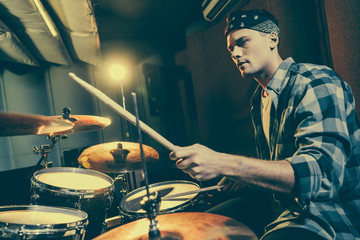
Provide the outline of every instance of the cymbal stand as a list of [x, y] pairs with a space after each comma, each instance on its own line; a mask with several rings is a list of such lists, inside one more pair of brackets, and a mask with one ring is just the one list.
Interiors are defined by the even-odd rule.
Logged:
[[148, 218], [150, 222], [149, 231], [149, 239], [152, 240], [161, 240], [161, 237], [159, 229], [157, 227], [156, 215], [160, 208], [161, 199], [160, 195], [156, 192], [155, 195], [150, 195], [148, 177], [146, 164], [143, 150], [141, 130], [139, 123], [139, 116], [136, 97], [136, 93], [132, 92], [132, 94], [134, 102], [136, 118], [136, 124], [138, 131], [139, 143], [140, 147], [141, 159], [143, 168], [144, 176], [145, 181], [146, 195], [141, 202], [142, 208], [146, 211], [147, 215]]
[[[129, 153], [129, 151], [123, 148], [121, 143], [117, 143], [117, 148], [110, 151], [110, 154], [112, 154], [114, 158], [115, 162], [123, 162], [125, 161], [127, 156]], [[118, 183], [120, 187], [120, 193], [121, 193], [123, 197], [125, 197], [129, 191], [129, 188], [127, 184], [127, 177], [126, 173], [119, 173], [114, 179], [114, 181]]]
[[44, 168], [48, 168], [50, 164], [51, 167], [52, 162], [48, 162], [47, 158], [49, 153], [51, 152], [55, 144], [61, 139], [65, 139], [68, 137], [65, 135], [61, 136], [59, 135], [53, 136], [55, 135], [49, 135], [48, 134], [47, 139], [51, 141], [50, 144], [42, 145], [39, 148], [35, 146], [33, 148], [33, 152], [36, 154], [41, 154], [41, 157], [36, 166], [37, 169], [41, 164], [43, 160], [45, 162], [42, 164]]
[[47, 168], [52, 165], [52, 162], [48, 162], [47, 158], [49, 153], [51, 152], [54, 145], [61, 139], [65, 139], [68, 137], [65, 135], [61, 136], [59, 135], [53, 136], [55, 135], [48, 135], [46, 139], [51, 140], [50, 144], [42, 145], [39, 148], [35, 146], [33, 148], [33, 152], [36, 154], [41, 154], [41, 157], [30, 173], [27, 178], [28, 180], [32, 177], [33, 173], [40, 169], [40, 165], [42, 165], [42, 168]]
[[[61, 139], [66, 139], [68, 138], [67, 135], [49, 135], [48, 134], [47, 139], [50, 140], [50, 144], [42, 145], [39, 148], [35, 146], [33, 148], [34, 153], [37, 154], [41, 153], [41, 157], [36, 166], [34, 167], [37, 169], [39, 167], [43, 160], [44, 160], [43, 166], [44, 168], [48, 168], [48, 166], [52, 164], [50, 161], [50, 164], [47, 160], [48, 152], [49, 154], [52, 150], [55, 144]], [[69, 119], [70, 117], [71, 108], [65, 107], [63, 110], [62, 118], [65, 119]]]
[[[113, 174], [114, 181], [118, 183], [120, 188], [120, 190], [119, 191], [122, 196], [123, 197], [124, 197], [129, 193], [130, 189], [128, 185], [128, 173], [116, 173], [118, 174]], [[130, 140], [130, 136], [128, 122], [122, 120], [122, 124], [121, 124], [123, 132], [123, 137], [125, 141], [129, 141]], [[121, 92], [122, 106], [125, 110], [126, 108], [126, 99], [124, 94], [124, 90], [122, 81], [120, 82]], [[118, 153], [123, 154], [122, 149], [119, 149], [119, 146], [118, 148]], [[114, 157], [116, 161], [116, 157], [114, 155]], [[122, 159], [126, 159], [126, 157], [124, 158], [120, 158]]]

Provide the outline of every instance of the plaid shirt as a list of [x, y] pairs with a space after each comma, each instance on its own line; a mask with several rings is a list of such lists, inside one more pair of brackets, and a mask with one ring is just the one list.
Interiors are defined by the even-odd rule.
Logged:
[[274, 195], [276, 201], [285, 211], [273, 222], [266, 227], [267, 233], [286, 227], [305, 228], [310, 230], [327, 239], [360, 239], [360, 143], [360, 132], [355, 112], [354, 98], [350, 87], [332, 70], [325, 66], [295, 63], [293, 59], [289, 58], [282, 62], [265, 90], [270, 94], [272, 101], [272, 107], [270, 117], [270, 148], [265, 138], [262, 126], [260, 109], [261, 105], [261, 87], [259, 86], [253, 95], [251, 113], [255, 130], [256, 141], [259, 158], [274, 160], [286, 160], [290, 162], [295, 172], [295, 186], [292, 195]]

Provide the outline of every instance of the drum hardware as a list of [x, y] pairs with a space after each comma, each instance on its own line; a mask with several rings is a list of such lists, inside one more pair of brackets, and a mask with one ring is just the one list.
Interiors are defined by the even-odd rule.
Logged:
[[113, 156], [115, 161], [118, 162], [123, 162], [125, 161], [128, 154], [129, 154], [129, 150], [123, 149], [122, 145], [123, 144], [119, 143], [118, 142], [117, 147], [118, 148], [110, 150], [110, 152]]
[[50, 140], [50, 144], [42, 145], [39, 147], [34, 146], [33, 149], [33, 151], [36, 155], [41, 154], [41, 157], [37, 163], [35, 167], [37, 170], [43, 161], [42, 167], [47, 168], [52, 165], [52, 162], [48, 162], [48, 155], [52, 150], [55, 144], [61, 139], [65, 139], [69, 138], [65, 135], [63, 136], [55, 135], [48, 135], [46, 140]]
[[42, 145], [39, 148], [35, 146], [33, 147], [33, 151], [36, 155], [41, 154], [41, 157], [37, 163], [31, 171], [27, 178], [29, 181], [32, 176], [34, 172], [42, 168], [45, 168], [52, 167], [52, 162], [48, 162], [48, 155], [52, 150], [55, 144], [61, 139], [66, 139], [67, 137], [68, 136], [63, 136], [55, 135], [57, 136], [52, 135], [48, 135], [46, 140], [50, 140], [50, 144]]
[[142, 140], [141, 129], [139, 123], [139, 116], [136, 95], [136, 93], [132, 92], [136, 117], [136, 124], [138, 132], [139, 144], [140, 148], [141, 160], [143, 169], [145, 184], [146, 192], [146, 196], [142, 199], [141, 204], [142, 208], [146, 211], [148, 218], [150, 222], [148, 235], [150, 240], [161, 240], [160, 233], [157, 224], [156, 215], [160, 208], [161, 198], [160, 196], [156, 191], [154, 195], [150, 195], [148, 178], [147, 169], [143, 147]]
[[128, 194], [129, 190], [129, 187], [127, 183], [127, 177], [125, 173], [121, 173], [123, 174], [119, 174], [116, 178], [115, 176], [114, 181], [119, 183], [120, 187], [119, 193], [120, 192], [123, 198], [124, 197]]
[[119, 226], [123, 224], [123, 217], [119, 215], [112, 217], [106, 219], [105, 221], [106, 225], [106, 229], [109, 230], [115, 227]]

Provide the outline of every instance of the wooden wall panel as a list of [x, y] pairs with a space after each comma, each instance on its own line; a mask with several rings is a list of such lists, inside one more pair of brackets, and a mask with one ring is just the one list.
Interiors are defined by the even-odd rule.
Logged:
[[[2, 107], [3, 111], [27, 114], [32, 114], [49, 115], [49, 105], [47, 99], [47, 94], [45, 84], [43, 69], [29, 67], [19, 68], [13, 67], [11, 63], [8, 68], [3, 70], [1, 74], [2, 80], [1, 88], [2, 86]], [[31, 166], [36, 164], [40, 156], [34, 154], [33, 147], [47, 144], [46, 136], [26, 135], [28, 136], [19, 136], [3, 137], [1, 141], [6, 143], [1, 147], [3, 151], [8, 153], [7, 158], [2, 159], [0, 165], [0, 170], [8, 170], [14, 168], [19, 168]]]
[[357, 102], [356, 108], [358, 113], [360, 110], [360, 83], [359, 79], [360, 73], [360, 9], [360, 1], [356, 0], [348, 0], [344, 1], [338, 0], [333, 0], [329, 1], [324, 1], [325, 4], [326, 16], [328, 23], [331, 51], [333, 58], [334, 68], [344, 80], [348, 82], [352, 88]]

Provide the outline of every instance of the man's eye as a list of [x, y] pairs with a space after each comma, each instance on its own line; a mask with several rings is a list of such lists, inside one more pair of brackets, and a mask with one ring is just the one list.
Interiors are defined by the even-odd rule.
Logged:
[[248, 40], [244, 40], [239, 42], [238, 41], [237, 46], [241, 47], [245, 45], [247, 41]]

